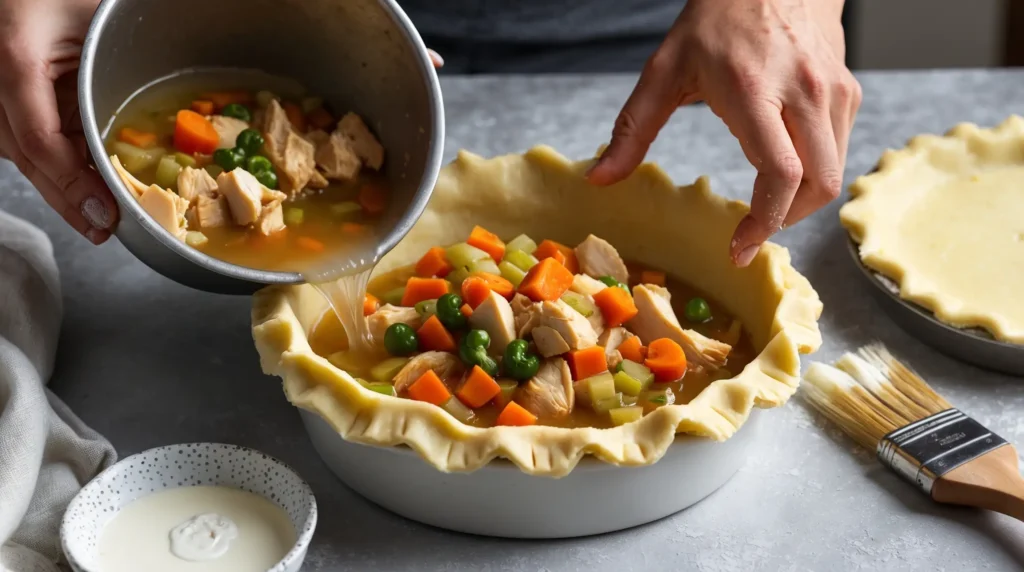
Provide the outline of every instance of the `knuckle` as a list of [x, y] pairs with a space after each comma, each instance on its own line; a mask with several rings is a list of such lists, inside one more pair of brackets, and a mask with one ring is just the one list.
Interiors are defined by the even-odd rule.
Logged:
[[805, 62], [799, 65], [799, 84], [804, 92], [808, 100], [815, 104], [820, 104], [826, 102], [828, 87], [825, 80], [817, 70], [813, 68], [810, 64]]
[[818, 191], [828, 202], [836, 198], [841, 194], [843, 181], [841, 173], [836, 169], [827, 169], [817, 174], [816, 178]]
[[752, 98], [756, 98], [763, 93], [765, 81], [761, 73], [754, 68], [745, 64], [733, 63], [728, 66], [730, 80], [732, 81], [733, 87], [741, 93], [745, 94]]
[[674, 73], [675, 69], [675, 58], [670, 51], [663, 48], [658, 48], [646, 61], [642, 72], [642, 76], [657, 76]]
[[616, 119], [613, 126], [612, 134], [613, 138], [633, 138], [638, 136], [640, 131], [638, 122], [629, 110], [623, 110]]
[[799, 185], [802, 180], [804, 171], [799, 157], [794, 154], [785, 154], [776, 158], [769, 166], [770, 172], [768, 173], [786, 185], [794, 188]]
[[18, 143], [25, 155], [30, 158], [43, 157], [51, 153], [52, 145], [51, 141], [52, 137], [44, 128], [34, 127], [17, 137]]
[[851, 76], [848, 82], [851, 88], [851, 103], [855, 109], [859, 108], [862, 101], [863, 95], [862, 88], [859, 82]]

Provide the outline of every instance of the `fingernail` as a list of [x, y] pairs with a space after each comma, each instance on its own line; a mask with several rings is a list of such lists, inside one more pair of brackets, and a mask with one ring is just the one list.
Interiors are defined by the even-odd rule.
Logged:
[[88, 197], [82, 202], [81, 209], [81, 213], [92, 226], [101, 229], [108, 229], [111, 223], [109, 211], [103, 202], [99, 199], [95, 197]]
[[90, 228], [85, 234], [87, 239], [89, 239], [94, 245], [98, 245], [102, 243], [106, 240], [107, 235], [106, 231], [95, 228]]
[[427, 50], [431, 58], [433, 58], [438, 68], [444, 66], [444, 60], [442, 56], [438, 53], [431, 49]]
[[759, 251], [759, 245], [752, 245], [743, 249], [737, 256], [735, 260], [736, 265], [742, 268], [748, 266]]

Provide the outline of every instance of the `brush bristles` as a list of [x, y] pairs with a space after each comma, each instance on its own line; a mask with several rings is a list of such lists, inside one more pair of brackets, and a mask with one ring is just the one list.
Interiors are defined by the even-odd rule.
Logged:
[[812, 406], [866, 448], [874, 450], [882, 437], [894, 430], [952, 407], [920, 377], [893, 357], [882, 344], [872, 344], [861, 348], [855, 353], [844, 354], [834, 366], [813, 362], [805, 374], [801, 394]]

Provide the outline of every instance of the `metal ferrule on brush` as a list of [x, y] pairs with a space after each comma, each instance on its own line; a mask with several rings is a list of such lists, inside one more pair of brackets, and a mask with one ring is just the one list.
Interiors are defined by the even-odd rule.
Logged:
[[1007, 444], [1006, 440], [993, 433], [976, 421], [955, 408], [951, 408], [890, 432], [878, 442], [877, 455], [880, 461], [930, 496], [934, 482], [945, 474], [959, 466]]

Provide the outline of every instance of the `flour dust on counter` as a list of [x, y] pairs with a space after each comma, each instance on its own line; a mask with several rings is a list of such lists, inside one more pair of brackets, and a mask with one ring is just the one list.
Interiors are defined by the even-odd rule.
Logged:
[[147, 495], [127, 505], [106, 526], [100, 535], [99, 550], [100, 572], [138, 572], [143, 562], [146, 572], [246, 572], [270, 569], [286, 555], [296, 541], [296, 532], [286, 513], [275, 504], [259, 495], [233, 488], [217, 486], [191, 486], [171, 489]]

